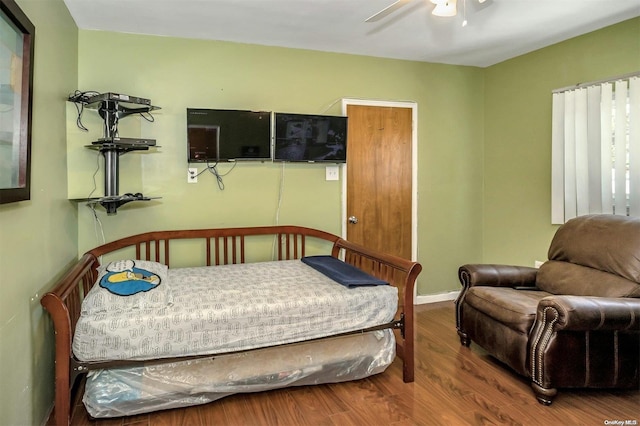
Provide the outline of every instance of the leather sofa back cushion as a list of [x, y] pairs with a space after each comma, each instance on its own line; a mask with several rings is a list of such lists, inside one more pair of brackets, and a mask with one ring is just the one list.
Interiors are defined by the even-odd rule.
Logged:
[[547, 261], [539, 269], [536, 281], [536, 287], [546, 292], [555, 294], [608, 297], [640, 297], [640, 285], [617, 275], [584, 266], [574, 264], [567, 262]]
[[551, 243], [548, 254], [548, 259], [552, 260], [569, 262], [618, 275], [629, 280], [640, 284], [640, 218], [609, 215], [588, 215], [575, 218], [568, 221], [558, 229]]

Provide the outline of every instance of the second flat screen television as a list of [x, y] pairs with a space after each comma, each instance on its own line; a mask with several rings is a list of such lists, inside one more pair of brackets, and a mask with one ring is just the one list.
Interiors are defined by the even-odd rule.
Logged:
[[347, 117], [338, 116], [314, 115], [286, 113], [274, 113], [274, 161], [309, 162], [321, 162], [342, 163], [346, 162], [347, 134]]
[[219, 109], [203, 109], [187, 108], [187, 117], [188, 162], [209, 162], [245, 160], [254, 160], [265, 161], [271, 159], [271, 113], [264, 111], [227, 110]]

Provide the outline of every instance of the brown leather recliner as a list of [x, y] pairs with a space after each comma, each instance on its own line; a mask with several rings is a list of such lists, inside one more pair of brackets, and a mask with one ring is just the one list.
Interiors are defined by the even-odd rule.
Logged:
[[548, 260], [539, 269], [504, 265], [470, 264], [460, 267], [459, 276], [463, 288], [456, 301], [456, 324], [461, 343], [467, 347], [473, 341], [518, 373], [531, 379], [533, 390], [539, 402], [550, 405], [559, 388], [638, 388], [640, 357], [640, 218], [606, 215], [587, 215], [570, 220], [558, 229], [548, 251]]

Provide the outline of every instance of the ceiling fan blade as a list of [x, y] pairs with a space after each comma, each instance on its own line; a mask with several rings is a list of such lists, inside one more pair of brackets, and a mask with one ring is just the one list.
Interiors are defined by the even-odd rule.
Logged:
[[393, 3], [365, 20], [365, 22], [374, 22], [379, 20], [387, 16], [406, 4], [413, 0], [398, 0]]

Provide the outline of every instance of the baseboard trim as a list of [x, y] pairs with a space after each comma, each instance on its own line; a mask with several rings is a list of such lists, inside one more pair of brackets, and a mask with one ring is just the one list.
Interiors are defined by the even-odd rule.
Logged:
[[455, 300], [460, 292], [458, 291], [451, 291], [449, 292], [436, 294], [426, 295], [417, 295], [415, 303], [417, 305], [423, 304], [434, 303], [445, 301], [450, 301]]

